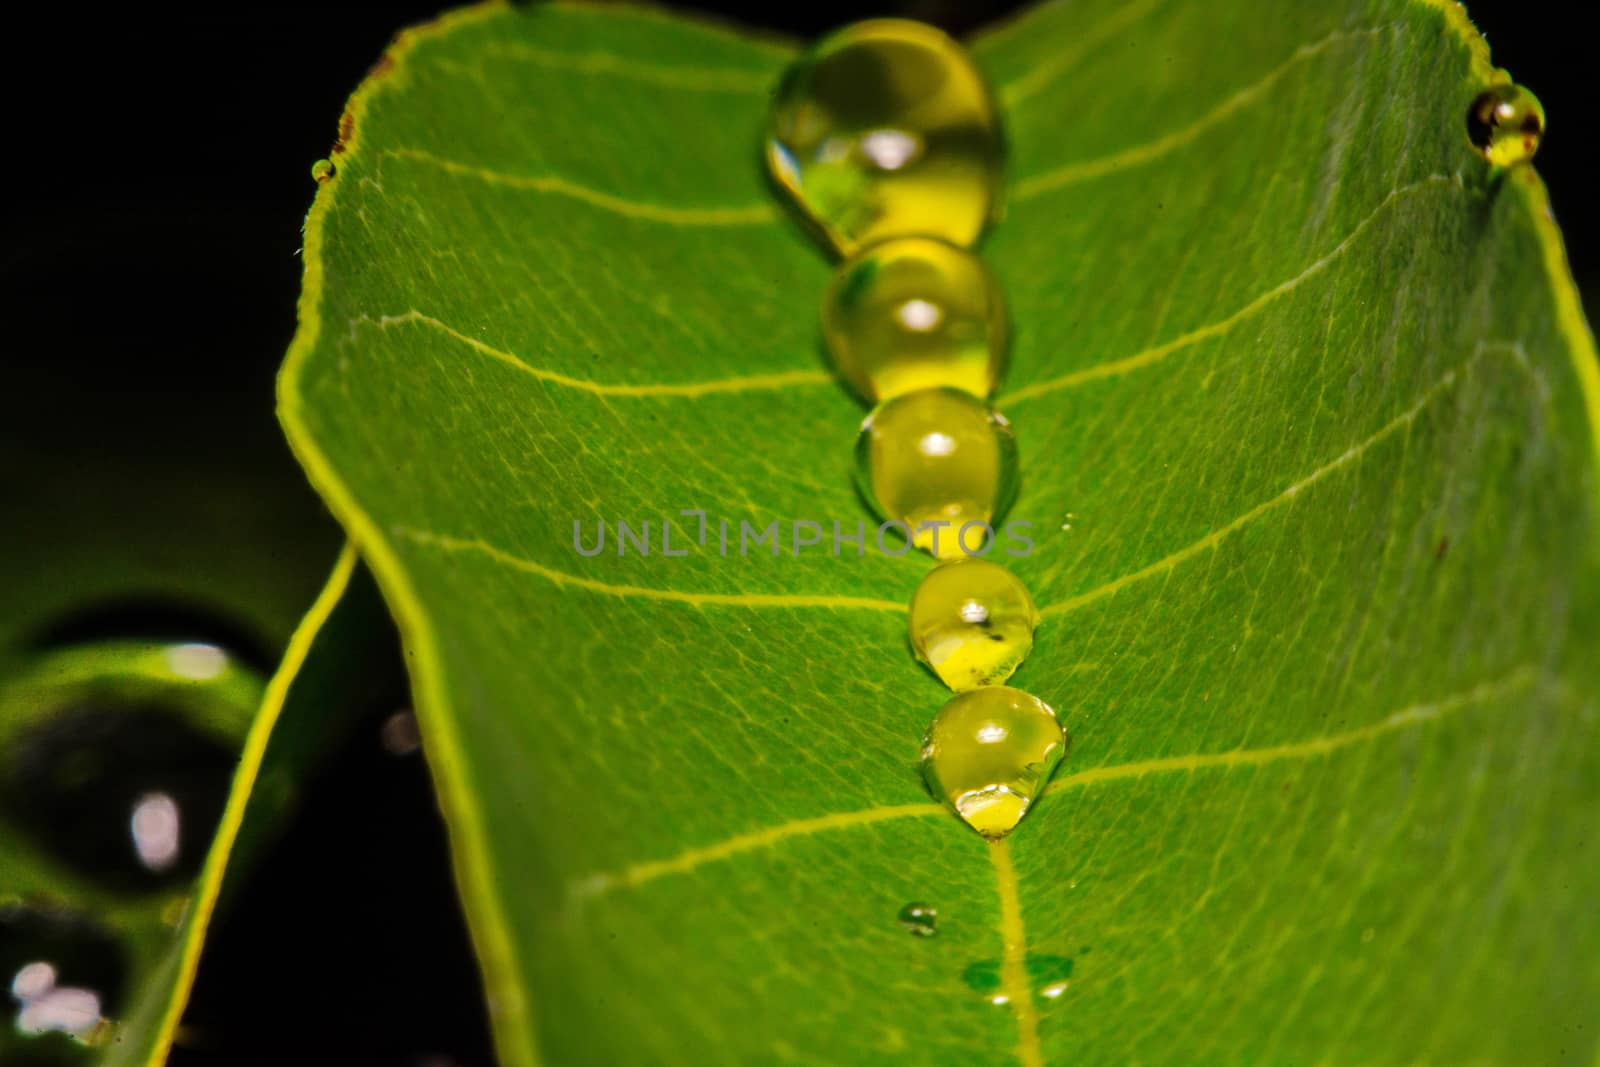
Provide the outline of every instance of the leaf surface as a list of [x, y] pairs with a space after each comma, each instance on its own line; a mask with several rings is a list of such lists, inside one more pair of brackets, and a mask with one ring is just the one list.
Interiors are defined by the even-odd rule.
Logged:
[[[1454, 5], [1407, 0], [1294, 5], [1264, 19], [1247, 4], [1049, 4], [976, 42], [1009, 125], [1010, 208], [982, 248], [1009, 295], [1015, 345], [1001, 407], [1017, 427], [1025, 481], [1014, 517], [1032, 524], [1037, 550], [1011, 562], [1045, 610], [1034, 653], [1014, 680], [1064, 714], [1075, 746], [1047, 797], [1006, 845], [991, 848], [930, 802], [915, 771], [920, 733], [945, 693], [906, 653], [904, 604], [928, 564], [912, 557], [737, 549], [740, 523], [858, 522], [848, 465], [860, 411], [820, 368], [815, 323], [829, 264], [775, 203], [756, 161], [766, 102], [791, 48], [657, 13], [575, 5], [468, 9], [403, 36], [354, 98], [308, 224], [302, 324], [281, 379], [280, 411], [295, 452], [374, 570], [409, 643], [418, 707], [505, 1062], [803, 1063], [1590, 1062], [1600, 993], [1596, 811], [1596, 365], [1542, 187], [1531, 167], [1493, 173], [1466, 145], [1462, 114], [1492, 75], [1485, 47]], [[573, 522], [653, 524], [653, 554], [574, 551]], [[938, 936], [911, 937], [894, 918], [908, 901], [938, 908]], [[679, 509], [704, 509], [714, 525], [705, 547]], [[661, 519], [671, 517], [682, 557], [661, 555]]]

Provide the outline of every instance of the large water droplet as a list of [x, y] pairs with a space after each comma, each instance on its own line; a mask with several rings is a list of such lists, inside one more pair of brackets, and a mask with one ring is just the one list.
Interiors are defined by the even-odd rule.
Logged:
[[985, 399], [997, 386], [1002, 369], [1007, 329], [1003, 298], [994, 278], [975, 254], [935, 238], [892, 239], [868, 247], [838, 267], [823, 305], [823, 334], [840, 375], [867, 401], [876, 402], [924, 389], [949, 385]]
[[924, 739], [922, 757], [923, 774], [932, 793], [974, 830], [991, 840], [1004, 837], [1020, 823], [1060, 762], [1069, 742], [1052, 709], [1031, 695], [1009, 686], [988, 686], [961, 693], [948, 702], [935, 716]]
[[862, 493], [884, 519], [906, 523], [915, 545], [941, 559], [988, 552], [993, 542], [993, 528], [1015, 497], [1018, 481], [1016, 447], [1009, 424], [982, 401], [959, 389], [939, 388], [903, 395], [877, 406], [862, 425], [857, 444], [857, 482]]
[[972, 245], [996, 212], [1001, 188], [1002, 146], [996, 107], [984, 82], [963, 46], [933, 27], [907, 20], [881, 19], [852, 24], [824, 38], [792, 64], [778, 88], [771, 117], [767, 153], [771, 173], [835, 249], [847, 256], [865, 244], [891, 237], [930, 235], [961, 245]]
[[1475, 98], [1467, 112], [1467, 129], [1470, 142], [1489, 162], [1498, 166], [1508, 166], [1532, 158], [1539, 146], [1545, 129], [1545, 115], [1539, 100], [1521, 85], [1507, 83], [1492, 87]]
[[910, 640], [916, 655], [951, 688], [960, 691], [1006, 681], [1032, 649], [1033, 631], [1039, 621], [1035, 605], [1024, 584], [1005, 568], [981, 559], [960, 559], [941, 564], [926, 575], [913, 596], [909, 614]]
[[905, 904], [898, 914], [898, 921], [910, 933], [919, 937], [931, 937], [937, 933], [937, 911], [933, 906], [918, 902]]

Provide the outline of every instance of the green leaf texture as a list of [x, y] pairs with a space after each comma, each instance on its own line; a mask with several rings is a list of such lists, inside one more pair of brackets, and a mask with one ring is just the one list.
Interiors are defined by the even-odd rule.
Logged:
[[[914, 557], [716, 552], [716, 541], [674, 557], [575, 553], [572, 523], [675, 520], [678, 548], [695, 538], [690, 509], [753, 524], [862, 519], [848, 472], [859, 408], [821, 369], [816, 313], [830, 265], [774, 201], [757, 161], [768, 94], [793, 48], [656, 13], [603, 6], [473, 7], [403, 36], [355, 96], [307, 227], [302, 325], [281, 380], [281, 415], [297, 455], [370, 564], [408, 640], [420, 714], [505, 1063], [833, 1063], [1593, 1062], [1599, 1001], [1596, 673], [1596, 358], [1535, 171], [1493, 172], [1466, 144], [1462, 115], [1493, 74], [1484, 44], [1453, 3], [1389, 0], [1280, 5], [1150, 2], [1046, 5], [974, 43], [1005, 109], [1011, 178], [1008, 213], [982, 247], [1010, 298], [1015, 342], [1001, 408], [1016, 425], [1036, 552], [1011, 562], [1045, 611], [1033, 655], [1014, 680], [1061, 711], [1075, 744], [1049, 794], [1006, 845], [990, 847], [928, 800], [915, 769], [921, 730], [947, 694], [906, 652], [904, 603], [929, 564]], [[910, 937], [895, 917], [912, 900], [938, 908], [937, 937]]]

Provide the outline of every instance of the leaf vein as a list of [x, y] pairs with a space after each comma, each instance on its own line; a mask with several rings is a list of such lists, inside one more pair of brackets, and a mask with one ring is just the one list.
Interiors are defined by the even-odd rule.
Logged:
[[746, 94], [767, 92], [772, 86], [773, 77], [770, 73], [726, 68], [675, 66], [652, 63], [597, 50], [572, 54], [541, 48], [523, 43], [494, 42], [484, 45], [484, 52], [555, 70], [612, 76], [663, 87], [694, 92]]
[[[1533, 665], [1522, 665], [1500, 678], [1433, 701], [1409, 705], [1371, 724], [1338, 733], [1279, 745], [1133, 761], [1088, 769], [1054, 781], [1043, 792], [1046, 797], [1097, 783], [1139, 778], [1149, 775], [1265, 765], [1326, 755], [1422, 724], [1443, 721], [1464, 708], [1531, 687], [1542, 675]], [[693, 847], [667, 858], [637, 862], [612, 872], [596, 872], [569, 883], [568, 896], [577, 899], [597, 897], [621, 888], [635, 888], [668, 875], [689, 873], [704, 865], [771, 847], [786, 840], [908, 817], [948, 816], [942, 806], [932, 801], [873, 807], [793, 820], [762, 829], [739, 834], [712, 844]]]
[[1540, 672], [1533, 665], [1522, 665], [1503, 677], [1435, 701], [1410, 705], [1368, 725], [1337, 733], [1278, 745], [1142, 760], [1090, 769], [1066, 776], [1048, 785], [1043, 795], [1048, 796], [1095, 783], [1138, 778], [1153, 774], [1266, 765], [1286, 760], [1307, 759], [1328, 754], [1426, 722], [1442, 720], [1468, 707], [1532, 687]]
[[443, 157], [423, 149], [398, 147], [380, 151], [379, 159], [402, 159], [431, 166], [451, 175], [471, 178], [488, 184], [570, 198], [624, 217], [681, 227], [725, 228], [770, 224], [778, 218], [777, 209], [766, 202], [728, 206], [688, 206], [666, 205], [636, 200], [592, 188], [575, 181], [555, 175], [526, 175], [512, 174]]
[[465, 538], [397, 525], [393, 533], [411, 542], [449, 553], [470, 553], [483, 556], [510, 568], [541, 577], [560, 587], [581, 589], [617, 598], [635, 598], [700, 606], [856, 609], [905, 613], [906, 604], [885, 599], [837, 594], [776, 594], [695, 592], [606, 582], [561, 571], [501, 549], [479, 538]]
[[1194, 141], [1209, 130], [1227, 120], [1265, 95], [1283, 78], [1303, 63], [1340, 43], [1365, 37], [1374, 37], [1396, 27], [1398, 22], [1363, 29], [1336, 31], [1315, 42], [1300, 46], [1285, 60], [1251, 85], [1239, 90], [1192, 122], [1155, 139], [1096, 158], [1067, 164], [1018, 181], [1013, 196], [1015, 202], [1023, 202], [1070, 185], [1100, 177], [1127, 168], [1151, 162]]
[[1339, 260], [1370, 226], [1397, 201], [1423, 189], [1442, 184], [1464, 187], [1460, 176], [1436, 174], [1394, 189], [1332, 249], [1300, 272], [1263, 293], [1223, 319], [1199, 327], [1170, 340], [1123, 358], [1086, 368], [1016, 390], [997, 401], [1002, 406], [1009, 406], [1053, 392], [1141, 369], [1160, 362], [1173, 353], [1205, 340], [1223, 335]]
[[764, 391], [832, 384], [830, 376], [819, 369], [803, 369], [682, 383], [610, 383], [594, 381], [535, 366], [510, 351], [496, 347], [469, 335], [426, 313], [413, 309], [399, 314], [355, 319], [352, 329], [365, 323], [381, 330], [403, 325], [419, 324], [449, 336], [484, 356], [512, 367], [541, 381], [605, 397], [679, 397], [692, 399], [717, 394]]
[[1160, 573], [1166, 572], [1207, 550], [1214, 548], [1231, 535], [1261, 516], [1292, 500], [1302, 492], [1344, 467], [1359, 460], [1374, 446], [1410, 424], [1439, 395], [1453, 386], [1458, 378], [1458, 370], [1448, 371], [1411, 406], [1368, 436], [1269, 499], [1257, 505], [1191, 543], [1146, 566], [1063, 601], [1044, 607], [1039, 614], [1046, 616], [1068, 613], [1111, 595], [1128, 586]]

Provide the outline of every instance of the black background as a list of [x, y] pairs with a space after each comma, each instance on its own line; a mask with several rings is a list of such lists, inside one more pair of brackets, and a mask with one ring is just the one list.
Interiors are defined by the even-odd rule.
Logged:
[[[98, 450], [138, 451], [180, 435], [207, 451], [270, 456], [296, 477], [273, 415], [273, 376], [293, 331], [302, 220], [314, 191], [308, 165], [328, 152], [345, 99], [396, 29], [436, 14], [436, 2], [377, 5], [301, 4], [225, 6], [185, 14], [134, 4], [101, 11], [63, 3], [11, 19], [4, 52], [5, 226], [0, 252], [0, 425], [14, 442], [25, 425], [71, 445], [91, 463]], [[313, 786], [308, 809], [209, 947], [176, 1063], [478, 1064], [489, 1060], [475, 972], [455, 907], [442, 836], [419, 758], [386, 756], [376, 744], [376, 723], [404, 698], [376, 702], [369, 722]], [[1581, 287], [1600, 291], [1600, 231], [1586, 163], [1596, 108], [1591, 40], [1574, 4], [1476, 0], [1468, 8], [1491, 42], [1495, 59], [1542, 98], [1552, 127], [1539, 158]], [[963, 32], [1020, 5], [924, 2], [893, 5], [685, 5], [805, 37], [869, 13], [912, 15]], [[27, 517], [8, 500], [6, 522]]]

